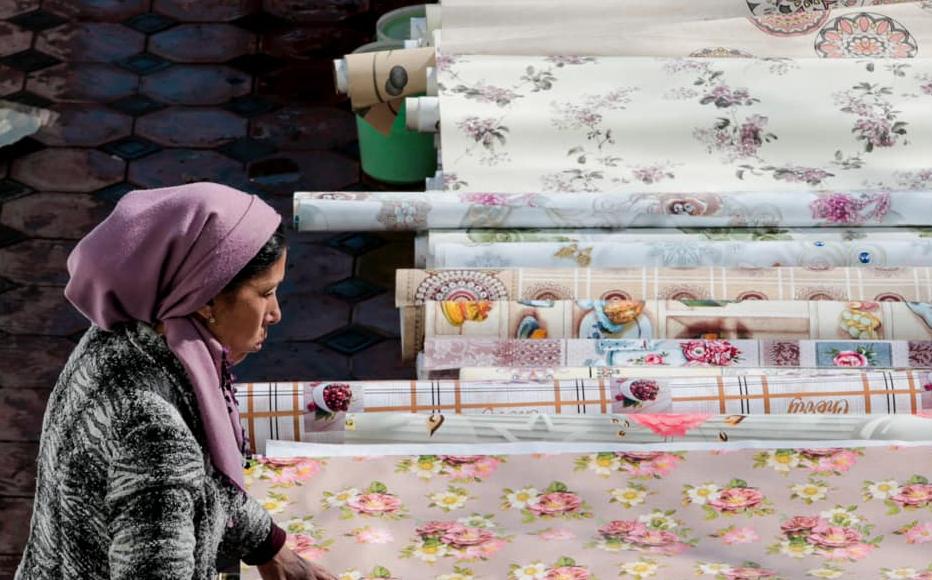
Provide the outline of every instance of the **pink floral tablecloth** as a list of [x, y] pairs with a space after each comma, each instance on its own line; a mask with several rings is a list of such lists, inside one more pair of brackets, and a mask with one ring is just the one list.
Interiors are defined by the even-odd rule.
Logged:
[[[456, 580], [576, 580], [618, 578], [709, 578], [733, 580], [759, 578], [932, 578], [932, 486], [928, 481], [932, 448], [923, 446], [790, 449], [716, 449], [675, 452], [633, 447], [625, 452], [487, 455], [444, 455], [440, 445], [432, 455], [265, 459], [253, 462], [246, 472], [249, 489], [289, 533], [288, 544], [305, 557], [321, 562], [345, 580], [376, 578]], [[246, 578], [257, 578], [256, 570], [246, 570]]]

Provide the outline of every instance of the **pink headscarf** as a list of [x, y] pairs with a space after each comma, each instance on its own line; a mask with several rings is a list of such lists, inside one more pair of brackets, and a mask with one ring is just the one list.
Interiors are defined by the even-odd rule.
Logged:
[[196, 183], [182, 186], [130, 192], [120, 200], [113, 212], [79, 243], [66, 262], [71, 278], [64, 292], [67, 299], [94, 324], [108, 331], [121, 322], [141, 321], [149, 324], [164, 323], [166, 342], [186, 370], [194, 390], [206, 437], [206, 447], [215, 467], [242, 488], [242, 432], [237, 411], [228, 411], [220, 386], [221, 345], [193, 314], [217, 295], [258, 252], [281, 224], [281, 216], [259, 198], [216, 183]]

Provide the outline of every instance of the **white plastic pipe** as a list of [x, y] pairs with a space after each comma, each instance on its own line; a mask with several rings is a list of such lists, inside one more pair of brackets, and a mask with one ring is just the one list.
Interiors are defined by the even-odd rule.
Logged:
[[439, 102], [439, 97], [410, 97], [405, 100], [406, 106], [406, 127], [410, 130], [425, 133], [434, 133], [438, 131], [440, 119]]

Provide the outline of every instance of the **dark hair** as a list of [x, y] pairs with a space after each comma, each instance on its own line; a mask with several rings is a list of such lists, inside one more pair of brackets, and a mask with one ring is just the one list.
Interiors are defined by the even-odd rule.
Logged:
[[234, 292], [251, 279], [260, 275], [270, 268], [280, 259], [287, 247], [287, 242], [283, 225], [282, 223], [258, 252], [236, 275], [220, 293]]

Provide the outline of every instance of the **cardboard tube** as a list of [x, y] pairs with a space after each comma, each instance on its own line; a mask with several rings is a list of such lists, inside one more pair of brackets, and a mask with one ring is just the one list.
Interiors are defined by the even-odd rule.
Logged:
[[426, 68], [435, 64], [435, 52], [433, 48], [408, 49], [349, 54], [345, 57], [347, 72], [347, 86], [352, 108], [357, 110], [409, 96], [426, 92]]

